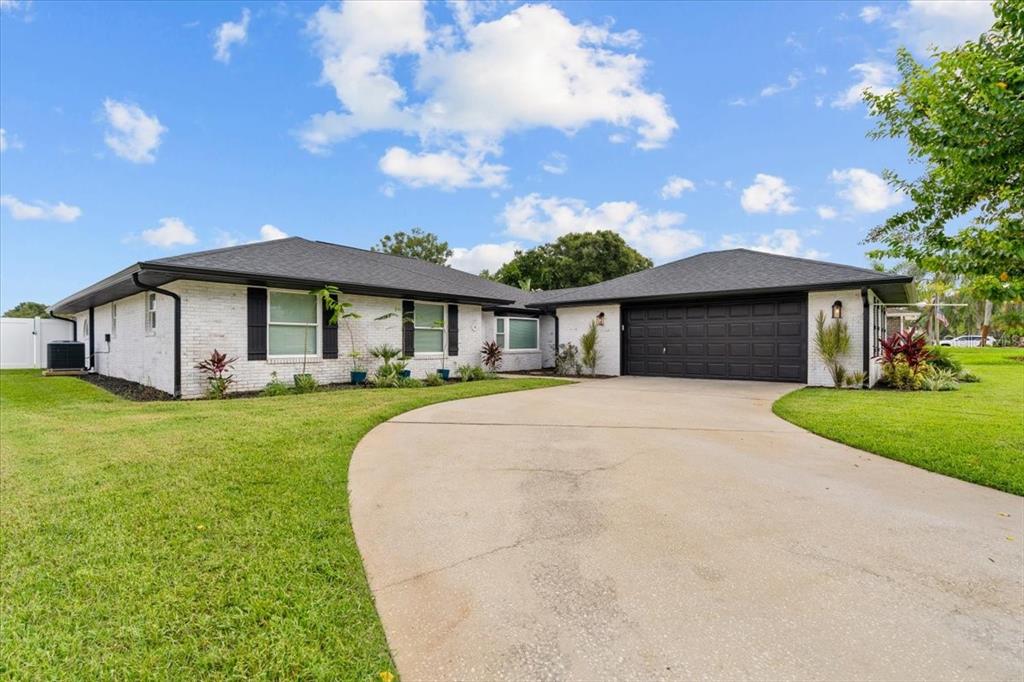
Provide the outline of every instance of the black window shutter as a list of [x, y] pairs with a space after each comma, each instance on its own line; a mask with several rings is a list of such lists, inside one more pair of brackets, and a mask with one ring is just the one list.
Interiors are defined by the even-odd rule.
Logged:
[[413, 357], [414, 353], [414, 344], [415, 334], [413, 317], [415, 308], [414, 301], [404, 300], [402, 303], [402, 348], [403, 356], [408, 357]]
[[456, 304], [448, 304], [448, 352], [449, 356], [457, 356], [459, 353], [459, 306]]
[[247, 291], [248, 360], [267, 360], [267, 290], [263, 288], [249, 287]]
[[[338, 359], [338, 322], [330, 323], [332, 312], [328, 307], [326, 297], [322, 304], [322, 339], [323, 353], [322, 357], [325, 359]], [[338, 294], [332, 294], [331, 297], [336, 304], [338, 301]]]

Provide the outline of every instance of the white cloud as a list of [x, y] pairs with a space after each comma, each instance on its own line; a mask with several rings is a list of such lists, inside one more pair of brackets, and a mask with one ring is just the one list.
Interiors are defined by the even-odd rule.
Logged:
[[685, 215], [677, 212], [658, 211], [650, 214], [633, 202], [618, 201], [601, 203], [593, 209], [580, 199], [542, 196], [534, 193], [521, 197], [516, 197], [506, 205], [502, 216], [508, 235], [537, 242], [548, 241], [571, 232], [592, 232], [600, 230], [610, 230], [618, 233], [635, 248], [656, 260], [667, 260], [697, 248], [704, 242], [698, 233], [678, 228], [685, 221]]
[[379, 187], [379, 190], [381, 194], [388, 198], [394, 198], [396, 194], [396, 188], [392, 183], [387, 183]]
[[822, 258], [828, 255], [815, 249], [805, 247], [800, 236], [795, 230], [787, 229], [777, 229], [770, 233], [757, 235], [751, 240], [741, 235], [726, 235], [721, 238], [719, 246], [723, 248], [746, 248], [762, 252], [780, 255], [795, 256], [810, 258]]
[[947, 50], [968, 40], [976, 40], [978, 36], [989, 29], [995, 20], [990, 3], [984, 0], [910, 0], [905, 9], [897, 13], [891, 21], [891, 26], [897, 30], [900, 41], [921, 56], [929, 54], [932, 46]]
[[445, 190], [468, 187], [496, 187], [504, 185], [508, 168], [502, 165], [486, 163], [482, 152], [470, 152], [461, 157], [450, 151], [413, 153], [401, 147], [390, 147], [379, 161], [379, 167], [382, 172], [412, 187], [435, 186]]
[[6, 207], [13, 220], [35, 220], [65, 222], [72, 222], [76, 220], [83, 214], [79, 207], [60, 202], [55, 205], [40, 201], [32, 203], [26, 203], [11, 195], [1, 195], [0, 200], [0, 206]]
[[224, 63], [230, 62], [232, 46], [236, 44], [241, 45], [247, 41], [247, 35], [251, 14], [249, 8], [243, 8], [241, 18], [239, 22], [226, 21], [217, 28], [214, 46], [215, 50], [214, 58]]
[[[421, 2], [350, 2], [320, 7], [308, 24], [322, 62], [322, 81], [332, 86], [341, 105], [340, 110], [313, 115], [298, 137], [307, 150], [322, 154], [334, 143], [370, 131], [391, 130], [417, 135], [425, 148], [499, 155], [501, 141], [507, 133], [537, 128], [554, 128], [571, 134], [593, 123], [604, 123], [637, 134], [637, 147], [648, 149], [663, 146], [677, 127], [661, 94], [648, 92], [642, 85], [647, 63], [629, 50], [639, 41], [636, 32], [615, 33], [605, 26], [571, 22], [563, 13], [547, 5], [523, 5], [491, 21], [478, 21], [481, 6], [457, 8], [458, 26], [442, 26], [431, 32], [432, 19]], [[411, 64], [413, 94], [394, 77], [395, 60], [401, 58]]]
[[662, 199], [678, 198], [686, 191], [695, 191], [695, 185], [691, 180], [677, 176], [670, 176], [659, 192]]
[[783, 178], [762, 173], [758, 173], [753, 184], [744, 189], [741, 196], [741, 206], [747, 213], [765, 213], [788, 214], [799, 210], [793, 202], [792, 194], [793, 190], [788, 186]]
[[196, 243], [197, 239], [195, 232], [179, 218], [173, 217], [166, 217], [159, 220], [160, 227], [143, 230], [141, 234], [141, 239], [151, 245], [167, 248], [177, 245], [187, 245]]
[[796, 88], [805, 79], [799, 70], [795, 70], [787, 76], [787, 81], [785, 85], [777, 84], [771, 84], [763, 88], [760, 93], [760, 97], [771, 97], [784, 92], [790, 91]]
[[625, 143], [629, 141], [628, 135], [621, 133], [612, 133], [608, 138], [609, 142], [616, 144], [621, 144]]
[[542, 169], [546, 172], [557, 175], [562, 175], [566, 173], [568, 169], [568, 158], [565, 154], [557, 152], [553, 152], [540, 164]]
[[6, 130], [0, 127], [0, 153], [9, 149], [22, 149], [24, 146], [16, 136], [12, 135], [8, 135]]
[[859, 212], [877, 212], [898, 204], [902, 201], [903, 197], [902, 193], [892, 191], [883, 178], [869, 171], [859, 168], [851, 168], [842, 170], [833, 170], [829, 177], [831, 181], [843, 187], [837, 194], [849, 203], [853, 209]]
[[742, 97], [736, 97], [728, 101], [728, 106], [740, 107], [744, 107], [749, 106], [753, 103], [749, 99]]
[[167, 130], [155, 116], [149, 116], [137, 105], [127, 102], [120, 102], [108, 98], [103, 102], [109, 128], [105, 137], [106, 144], [120, 157], [135, 163], [151, 163], [155, 161], [155, 152], [161, 143], [161, 137]]
[[516, 250], [522, 248], [515, 240], [501, 243], [486, 243], [476, 245], [470, 248], [458, 247], [452, 249], [453, 253], [447, 264], [454, 268], [471, 273], [478, 274], [485, 269], [493, 273], [502, 265], [512, 259]]
[[831, 102], [831, 106], [844, 109], [853, 107], [863, 101], [863, 93], [867, 91], [880, 95], [891, 91], [898, 78], [897, 71], [893, 65], [879, 61], [854, 64], [848, 71], [858, 74], [859, 80], [844, 91], [838, 94]]
[[271, 224], [264, 224], [260, 229], [260, 237], [259, 241], [269, 241], [286, 238], [290, 235], [279, 228]]
[[882, 10], [881, 7], [873, 5], [863, 6], [859, 13], [860, 18], [866, 23], [871, 24], [880, 18], [882, 14]]
[[819, 205], [816, 209], [817, 214], [821, 220], [831, 220], [837, 217], [838, 213], [834, 207], [825, 205]]

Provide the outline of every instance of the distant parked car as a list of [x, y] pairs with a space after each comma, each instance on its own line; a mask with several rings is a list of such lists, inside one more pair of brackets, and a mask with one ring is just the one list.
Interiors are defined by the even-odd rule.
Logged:
[[[947, 338], [940, 341], [940, 346], [965, 347], [980, 347], [982, 337], [979, 335], [964, 335], [953, 338]], [[988, 335], [986, 345], [991, 346], [996, 346], [996, 339]]]

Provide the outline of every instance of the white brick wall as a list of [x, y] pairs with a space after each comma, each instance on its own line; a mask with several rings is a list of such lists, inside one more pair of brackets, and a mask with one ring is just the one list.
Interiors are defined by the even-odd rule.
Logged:
[[843, 366], [850, 372], [863, 371], [863, 303], [860, 289], [836, 291], [810, 292], [808, 296], [808, 384], [812, 386], [832, 386], [833, 382], [823, 361], [817, 352], [814, 341], [816, 330], [816, 318], [819, 310], [826, 316], [826, 325], [831, 323], [831, 310], [833, 303], [837, 300], [841, 301], [843, 306], [842, 319], [847, 324], [851, 340], [850, 349], [842, 360]]
[[556, 346], [556, 333], [554, 316], [548, 315], [541, 315], [540, 321], [541, 366], [544, 368], [553, 368], [555, 364]]
[[[96, 307], [94, 311], [95, 328], [92, 332], [94, 339], [94, 367], [97, 373], [134, 381], [172, 394], [174, 388], [173, 355], [173, 334], [174, 312], [173, 300], [166, 296], [158, 294], [156, 298], [156, 328], [148, 335], [145, 328], [145, 294], [140, 293], [117, 301], [117, 328], [114, 334], [111, 328], [111, 303]], [[87, 310], [76, 315], [79, 340], [85, 343], [86, 355], [89, 348], [89, 338], [84, 335], [84, 327], [89, 315]], [[106, 343], [104, 334], [112, 333], [110, 342]]]
[[[181, 280], [163, 286], [182, 297], [182, 397], [189, 398], [204, 396], [207, 387], [206, 380], [194, 366], [216, 349], [237, 358], [232, 372], [236, 380], [233, 391], [260, 390], [269, 382], [274, 371], [284, 383], [291, 383], [293, 375], [302, 371], [302, 360], [248, 361], [247, 356], [247, 287], [239, 285]], [[100, 373], [146, 384], [168, 392], [173, 392], [173, 299], [157, 294], [157, 327], [152, 335], [145, 334], [144, 295], [140, 293], [118, 301], [117, 332], [108, 346], [102, 338], [110, 329], [110, 304], [95, 308], [96, 371]], [[352, 363], [348, 356], [354, 339], [356, 348], [365, 353], [370, 347], [386, 343], [401, 348], [401, 300], [366, 296], [346, 296], [362, 319], [350, 321], [352, 335], [344, 322], [339, 325], [339, 359], [322, 359], [319, 345], [322, 339], [318, 329], [318, 350], [307, 358], [306, 370], [322, 383], [348, 382]], [[459, 355], [439, 354], [414, 358], [409, 365], [414, 377], [420, 378], [444, 365], [454, 373], [459, 364], [478, 365], [485, 332], [480, 305], [459, 305]], [[77, 314], [80, 339], [89, 344], [83, 332], [87, 311]], [[372, 374], [378, 362], [367, 353], [362, 362]], [[379, 321], [374, 319], [391, 312], [399, 313], [390, 319]]]
[[597, 374], [616, 376], [620, 374], [620, 307], [617, 303], [608, 305], [560, 308], [556, 311], [559, 322], [559, 344], [571, 342], [578, 347], [580, 338], [587, 330], [590, 324], [601, 312], [605, 313], [605, 324], [598, 327], [598, 357]]

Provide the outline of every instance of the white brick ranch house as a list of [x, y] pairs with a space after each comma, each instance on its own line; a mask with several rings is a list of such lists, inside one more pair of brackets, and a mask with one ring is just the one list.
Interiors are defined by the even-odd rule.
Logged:
[[[827, 370], [812, 348], [814, 319], [819, 311], [848, 323], [853, 342], [845, 363], [847, 370], [870, 372], [869, 385], [877, 379], [877, 340], [884, 331], [884, 303], [907, 303], [912, 278], [843, 265], [737, 249], [705, 253], [588, 287], [529, 293], [453, 269], [417, 260], [294, 237], [137, 263], [52, 305], [51, 313], [74, 320], [76, 337], [86, 345], [86, 365], [92, 372], [146, 384], [186, 399], [205, 395], [205, 378], [193, 367], [216, 349], [236, 358], [234, 391], [264, 388], [275, 371], [287, 383], [303, 366], [322, 383], [348, 382], [353, 348], [365, 357], [370, 347], [386, 343], [401, 348], [417, 378], [440, 367], [480, 363], [480, 348], [487, 341], [496, 341], [504, 348], [503, 371], [539, 369], [553, 366], [557, 343], [576, 343], [594, 319], [599, 322], [599, 373], [783, 381], [821, 385], [830, 383]], [[308, 292], [335, 285], [361, 318], [331, 326], [323, 302]]]

